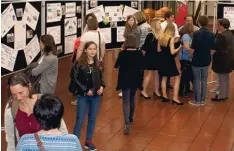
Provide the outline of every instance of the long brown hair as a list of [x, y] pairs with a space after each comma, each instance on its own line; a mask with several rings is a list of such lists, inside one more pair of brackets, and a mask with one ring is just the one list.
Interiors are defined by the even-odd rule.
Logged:
[[168, 47], [166, 46], [168, 46], [168, 42], [170, 38], [174, 36], [175, 32], [175, 27], [173, 23], [168, 23], [165, 29], [163, 36], [159, 41], [160, 46]]
[[193, 24], [189, 23], [186, 23], [183, 27], [180, 32], [180, 34], [181, 38], [184, 34], [189, 34], [187, 35], [192, 36], [193, 32], [194, 32], [194, 28]]
[[[133, 15], [129, 15], [128, 17], [127, 15], [127, 19], [125, 25], [124, 35], [123, 35], [126, 39], [127, 37], [130, 33], [131, 33], [133, 29], [137, 28], [136, 20], [134, 16]], [[134, 23], [132, 27], [130, 27], [128, 22], [132, 17], [134, 19]]]
[[[86, 52], [85, 51], [90, 45], [94, 44], [96, 47], [97, 49], [97, 46], [95, 42], [93, 41], [89, 41], [85, 43], [82, 53], [80, 57], [77, 61], [77, 64], [85, 67], [88, 66], [88, 56]], [[94, 59], [94, 66], [99, 67], [100, 67], [99, 63], [100, 64], [98, 59], [97, 56], [97, 52], [96, 54], [93, 59]]]
[[48, 34], [49, 35], [42, 35], [40, 39], [41, 41], [44, 45], [44, 52], [47, 56], [51, 51], [54, 55], [57, 55], [57, 51], [55, 42], [53, 36]]

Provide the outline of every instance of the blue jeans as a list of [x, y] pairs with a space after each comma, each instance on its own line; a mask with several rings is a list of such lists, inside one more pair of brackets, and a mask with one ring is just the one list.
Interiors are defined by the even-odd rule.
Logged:
[[[129, 123], [129, 119], [133, 119], [135, 108], [135, 100], [136, 88], [123, 88], [122, 90], [123, 100], [123, 104], [122, 104], [124, 116], [125, 125], [128, 125]], [[129, 103], [130, 105], [130, 111], [129, 108]]]
[[[193, 82], [194, 88], [195, 102], [205, 102], [206, 98], [207, 84], [208, 70], [208, 66], [204, 67], [198, 67], [192, 66], [193, 73], [194, 77], [194, 84]], [[201, 82], [201, 86], [200, 84]]]
[[77, 98], [77, 112], [76, 121], [74, 129], [74, 135], [75, 135], [79, 138], [80, 138], [80, 134], [86, 115], [88, 109], [88, 123], [87, 127], [86, 140], [91, 140], [93, 136], [95, 125], [96, 119], [98, 112], [100, 104], [101, 97], [99, 95], [89, 96], [82, 96], [78, 95]]

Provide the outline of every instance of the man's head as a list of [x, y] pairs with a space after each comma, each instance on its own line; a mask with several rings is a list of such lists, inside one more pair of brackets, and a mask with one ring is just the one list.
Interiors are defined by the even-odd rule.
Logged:
[[228, 19], [224, 18], [220, 19], [218, 21], [218, 30], [222, 32], [223, 31], [230, 28], [230, 21]]
[[208, 23], [208, 17], [206, 16], [200, 16], [198, 20], [198, 25], [201, 27], [207, 27]]
[[185, 17], [185, 24], [189, 24], [187, 23], [192, 24], [193, 24], [193, 16], [189, 15]]
[[165, 20], [169, 23], [171, 23], [175, 21], [175, 18], [173, 13], [174, 12], [169, 11], [165, 12], [164, 16]]

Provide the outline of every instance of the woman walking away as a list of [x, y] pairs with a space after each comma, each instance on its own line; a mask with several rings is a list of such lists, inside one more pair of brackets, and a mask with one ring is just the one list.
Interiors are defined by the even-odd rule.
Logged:
[[85, 44], [82, 53], [78, 60], [73, 66], [70, 76], [72, 80], [76, 83], [77, 87], [77, 112], [76, 121], [74, 129], [74, 133], [79, 139], [81, 131], [85, 118], [87, 111], [88, 113], [88, 120], [87, 131], [86, 135], [85, 148], [90, 149], [88, 150], [93, 151], [97, 150], [95, 146], [92, 142], [93, 135], [95, 127], [96, 119], [98, 112], [101, 100], [101, 96], [103, 92], [105, 85], [102, 79], [102, 72], [97, 55], [97, 46], [94, 41], [90, 41], [86, 43]]
[[180, 50], [181, 46], [181, 44], [176, 50], [174, 47], [174, 38], [173, 36], [175, 32], [175, 27], [172, 23], [168, 23], [168, 24], [164, 32], [164, 36], [159, 40], [160, 45], [162, 50], [161, 55], [161, 66], [159, 71], [161, 76], [163, 76], [162, 81], [162, 94], [163, 92], [162, 102], [168, 102], [171, 100], [169, 99], [168, 99], [166, 91], [166, 82], [168, 77], [175, 77], [174, 91], [173, 94], [172, 104], [182, 105], [184, 104], [180, 102], [178, 98], [178, 94], [179, 88], [180, 78], [178, 70], [176, 64], [174, 55]]
[[[136, 36], [132, 34], [131, 34], [126, 38], [125, 43], [125, 48], [124, 50], [120, 52], [115, 65], [115, 68], [119, 68], [118, 81], [116, 91], [117, 89], [117, 91], [121, 89], [123, 94], [123, 104], [122, 102], [123, 109], [125, 126], [124, 130], [124, 134], [128, 135], [129, 133], [130, 135], [130, 125], [133, 121], [134, 112], [135, 108], [135, 98], [136, 90], [141, 88], [142, 79], [141, 74], [142, 76], [142, 65], [141, 61], [143, 56], [141, 52], [142, 51], [137, 51], [137, 47]], [[129, 109], [129, 103], [130, 105], [130, 112]]]
[[159, 37], [162, 37], [163, 34], [161, 28], [161, 24], [160, 26], [161, 21], [157, 19], [153, 19], [151, 22], [151, 26], [152, 32], [149, 33], [146, 38], [142, 48], [143, 52], [145, 52], [144, 60], [143, 62], [144, 66], [144, 70], [147, 72], [144, 79], [143, 85], [143, 89], [141, 92], [140, 96], [145, 98], [146, 99], [150, 99], [146, 91], [150, 80], [153, 75], [154, 81], [154, 90], [153, 94], [154, 98], [160, 98], [161, 96], [159, 92], [159, 80], [158, 73], [160, 61], [159, 53], [160, 49], [158, 42]]

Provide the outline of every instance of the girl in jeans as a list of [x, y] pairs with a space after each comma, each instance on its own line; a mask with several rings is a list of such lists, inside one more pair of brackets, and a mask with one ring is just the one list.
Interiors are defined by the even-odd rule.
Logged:
[[[142, 85], [142, 64], [141, 59], [142, 61], [143, 56], [141, 51], [137, 51], [137, 47], [136, 36], [132, 34], [131, 34], [126, 38], [124, 46], [125, 49], [119, 53], [115, 66], [115, 68], [119, 68], [118, 81], [116, 90], [118, 91], [118, 90], [122, 89], [123, 97], [123, 105], [122, 103], [124, 116], [125, 125], [124, 134], [128, 135], [129, 133], [130, 135], [130, 126], [129, 124], [133, 122], [133, 119], [135, 107], [135, 99], [134, 99], [136, 92], [137, 88], [141, 89]], [[130, 105], [130, 113], [129, 110], [129, 103]]]
[[84, 48], [80, 57], [77, 62], [73, 65], [72, 70], [70, 75], [72, 82], [73, 80], [76, 84], [78, 97], [77, 95], [77, 114], [76, 121], [74, 129], [74, 133], [79, 139], [84, 120], [87, 112], [88, 110], [88, 121], [86, 139], [85, 144], [85, 148], [91, 150], [89, 151], [93, 151], [97, 150], [95, 146], [92, 143], [92, 139], [95, 126], [96, 118], [97, 116], [103, 90], [105, 85], [102, 79], [102, 73], [97, 56], [97, 45], [92, 41], [88, 41], [90, 42], [85, 43]]

